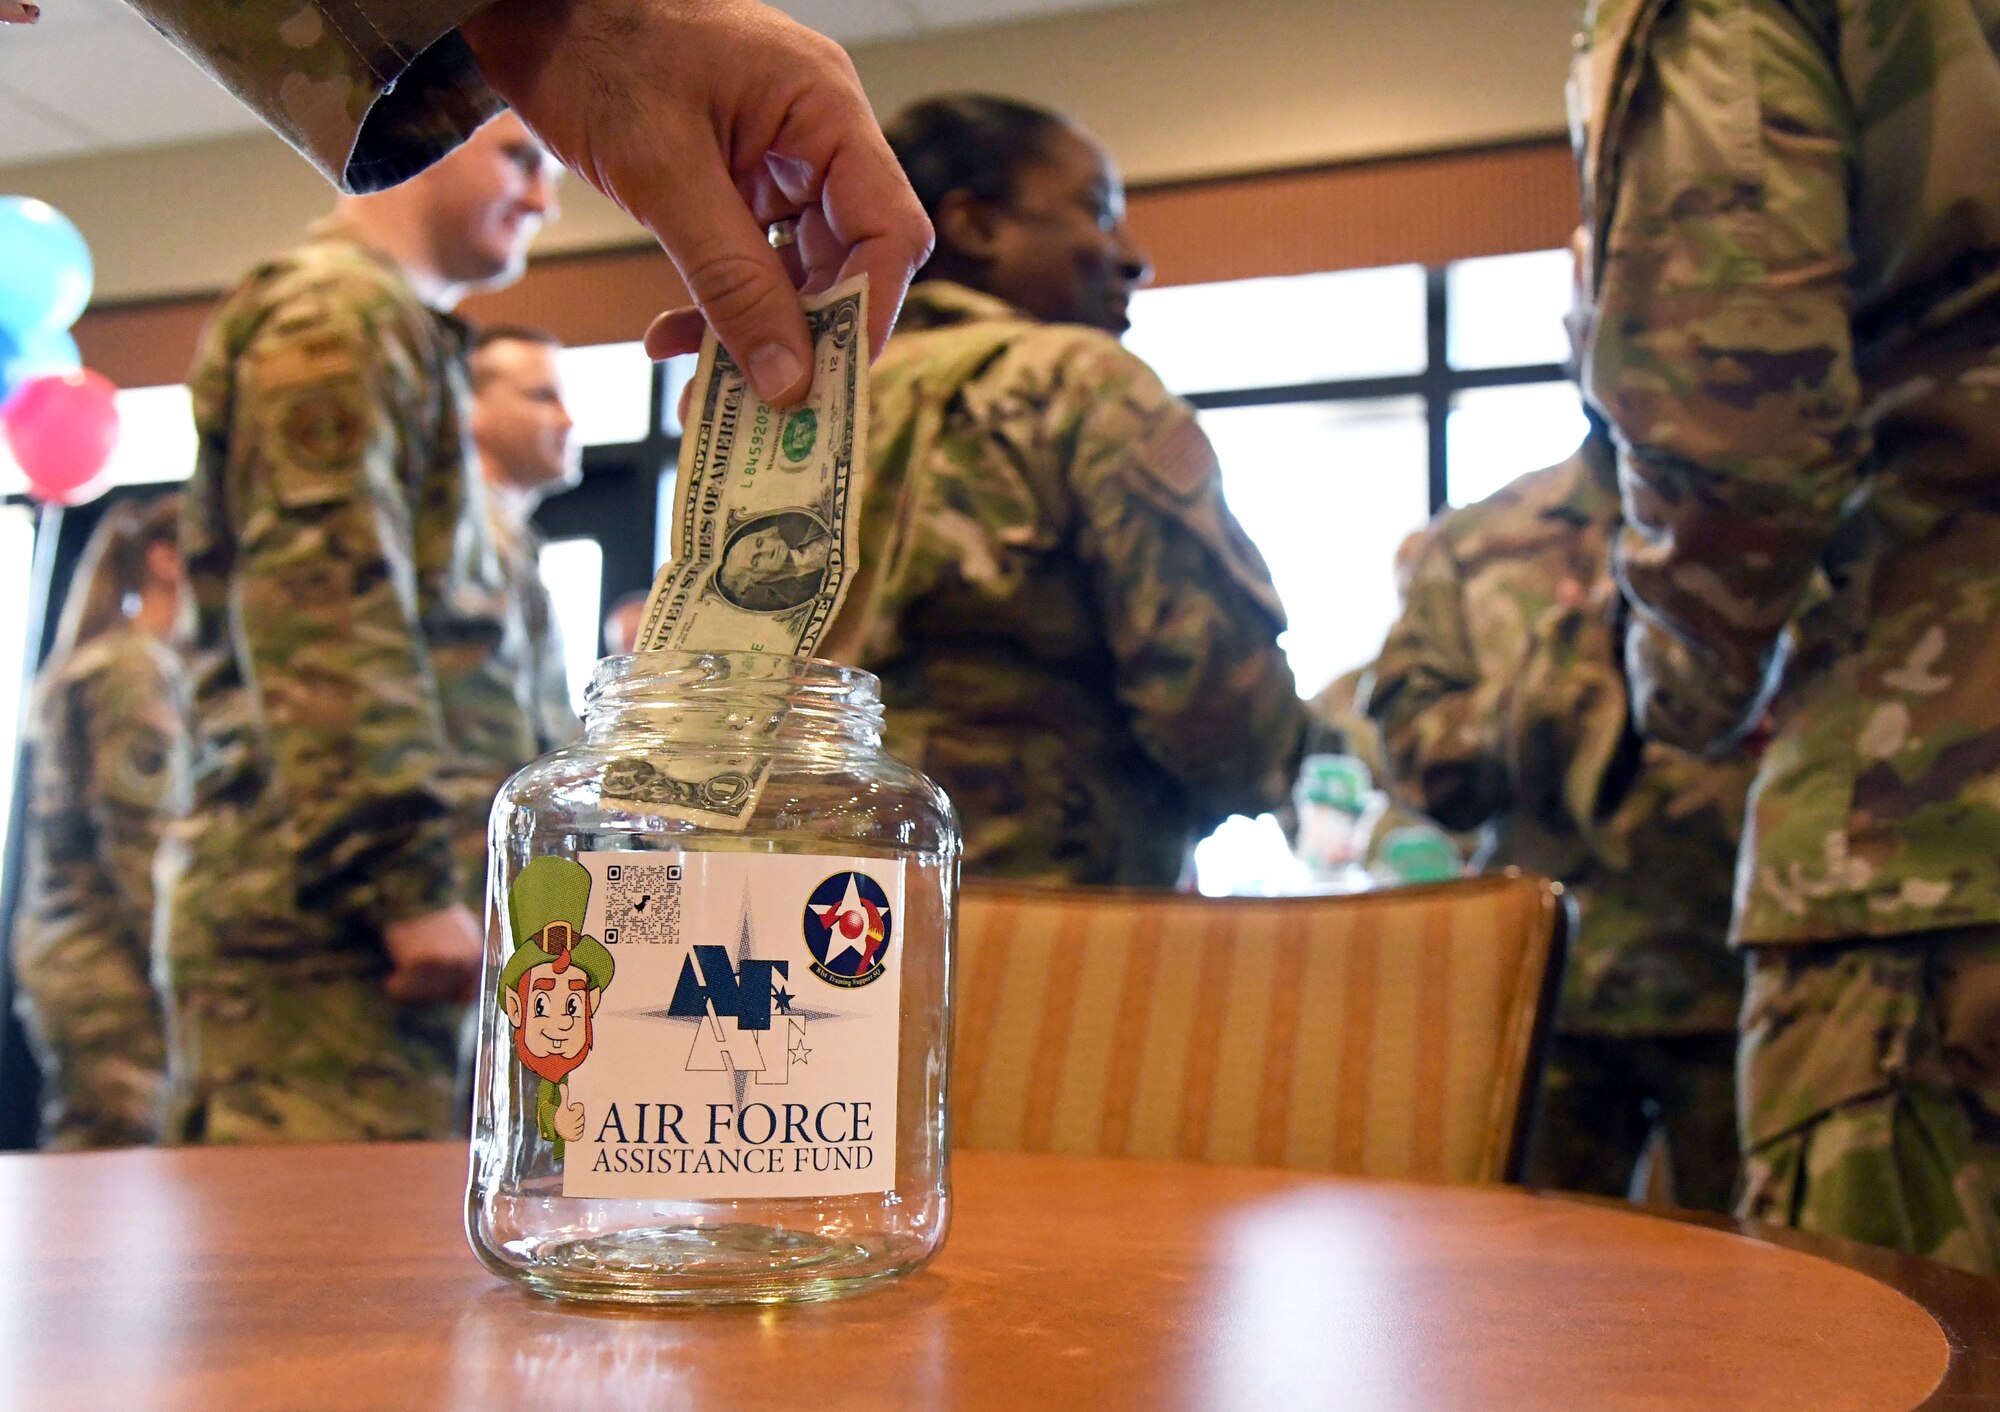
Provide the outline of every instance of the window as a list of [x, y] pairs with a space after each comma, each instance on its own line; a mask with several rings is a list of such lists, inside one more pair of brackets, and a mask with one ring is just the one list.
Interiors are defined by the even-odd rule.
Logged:
[[692, 382], [698, 362], [697, 355], [682, 355], [664, 361], [660, 366], [661, 374], [660, 430], [665, 437], [679, 439], [683, 430], [679, 413], [680, 399], [688, 384]]
[[578, 537], [548, 541], [540, 551], [538, 568], [551, 598], [553, 614], [563, 645], [566, 671], [573, 708], [580, 716], [583, 712], [584, 696], [598, 657], [602, 632], [601, 611], [604, 564], [604, 549], [595, 539]]
[[1372, 659], [1397, 609], [1391, 560], [1402, 537], [1424, 525], [1429, 515], [1426, 472], [1427, 434], [1422, 399], [1410, 397], [1276, 404], [1207, 410], [1200, 415], [1223, 468], [1224, 493], [1231, 509], [1265, 557], [1291, 625], [1281, 639], [1302, 695], [1311, 697], [1344, 671]]
[[1269, 562], [1292, 624], [1284, 642], [1303, 694], [1311, 695], [1333, 678], [1371, 660], [1398, 609], [1389, 568], [1398, 542], [1438, 509], [1482, 498], [1516, 475], [1561, 460], [1582, 436], [1581, 404], [1563, 369], [1569, 341], [1562, 321], [1571, 297], [1570, 255], [1554, 250], [1462, 261], [1438, 270], [1411, 265], [1140, 291], [1133, 299], [1127, 346], [1149, 362], [1171, 389], [1194, 402], [1217, 449], [1229, 503]]
[[640, 342], [565, 348], [557, 354], [565, 404], [574, 421], [578, 444], [585, 447], [637, 442], [646, 439], [651, 416], [654, 366]]
[[191, 476], [196, 460], [198, 443], [190, 392], [183, 384], [120, 390], [116, 395], [120, 426], [119, 439], [106, 470], [113, 485], [128, 485], [183, 482]]
[[1460, 370], [1481, 370], [1540, 363], [1563, 363], [1571, 352], [1563, 318], [1572, 301], [1572, 258], [1567, 250], [1550, 250], [1458, 261], [1446, 269], [1446, 294], [1449, 313], [1447, 351], [1450, 367]]
[[1567, 381], [1467, 389], [1453, 395], [1447, 422], [1447, 474], [1449, 502], [1456, 507], [1477, 502], [1520, 475], [1561, 461], [1580, 443], [1586, 430], [1581, 398], [1575, 386]]
[[1142, 290], [1132, 302], [1126, 346], [1148, 362], [1170, 388], [1186, 394], [1278, 387], [1420, 373], [1425, 365], [1425, 270], [1419, 265]]
[[[1584, 434], [1580, 400], [1565, 371], [1572, 278], [1568, 251], [1550, 250], [1462, 261], [1442, 269], [1404, 266], [1141, 291], [1134, 299], [1127, 345], [1151, 364], [1170, 388], [1193, 402], [1216, 448], [1229, 505], [1264, 554], [1290, 619], [1283, 645], [1304, 696], [1372, 660], [1399, 609], [1391, 566], [1398, 544], [1439, 509], [1483, 498], [1520, 474], [1562, 460]], [[1226, 824], [1197, 850], [1198, 883], [1205, 892], [1289, 890], [1297, 876], [1274, 820]]]

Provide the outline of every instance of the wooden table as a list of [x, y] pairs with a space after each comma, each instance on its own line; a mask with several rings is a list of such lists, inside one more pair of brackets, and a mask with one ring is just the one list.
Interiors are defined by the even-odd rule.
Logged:
[[460, 1230], [464, 1152], [454, 1145], [198, 1150], [0, 1158], [0, 1404], [24, 1408], [757, 1408], [1212, 1408], [1501, 1409], [1989, 1409], [2000, 1407], [2000, 1284], [1838, 1243], [1804, 1243], [1840, 1258], [1609, 1206], [1496, 1189], [1368, 1183], [1265, 1170], [985, 1154], [958, 1157], [952, 1237], [932, 1268], [891, 1288], [840, 1302], [791, 1307], [636, 1313], [543, 1302], [489, 1276], [471, 1259]]

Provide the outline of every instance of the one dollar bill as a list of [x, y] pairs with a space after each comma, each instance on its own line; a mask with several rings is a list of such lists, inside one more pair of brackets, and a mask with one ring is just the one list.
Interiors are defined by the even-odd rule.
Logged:
[[743, 371], [710, 333], [700, 355], [679, 462], [674, 553], [652, 589], [638, 632], [637, 650], [742, 651], [809, 656], [842, 601], [857, 549], [857, 456], [865, 454], [867, 409], [867, 291], [864, 277], [803, 301], [814, 346], [812, 389], [804, 406], [776, 410], [756, 395]]
[[[814, 349], [811, 391], [799, 409], [776, 409], [758, 396], [742, 370], [710, 331], [699, 358], [679, 460], [673, 557], [660, 571], [644, 611], [635, 650], [809, 656], [838, 610], [854, 566], [861, 501], [859, 460], [867, 449], [867, 284], [864, 276], [803, 301]], [[681, 750], [671, 756], [623, 759], [606, 771], [602, 790], [607, 805], [728, 829], [745, 828], [770, 773], [769, 722], [744, 722], [740, 742], [715, 742], [715, 751]]]

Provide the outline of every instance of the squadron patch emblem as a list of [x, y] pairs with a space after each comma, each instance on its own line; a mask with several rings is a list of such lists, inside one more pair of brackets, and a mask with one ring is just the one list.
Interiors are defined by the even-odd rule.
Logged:
[[362, 394], [356, 387], [322, 387], [299, 394], [282, 415], [281, 434], [287, 455], [300, 463], [319, 469], [332, 469], [352, 463], [359, 454], [366, 436], [367, 416], [360, 402]]

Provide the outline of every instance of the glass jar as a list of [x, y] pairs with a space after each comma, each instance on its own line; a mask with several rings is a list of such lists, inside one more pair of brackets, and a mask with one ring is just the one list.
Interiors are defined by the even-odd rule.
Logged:
[[882, 709], [874, 676], [828, 663], [761, 654], [656, 652], [603, 660], [589, 689], [585, 737], [523, 769], [502, 788], [493, 811], [467, 1226], [472, 1248], [487, 1267], [549, 1295], [640, 1303], [766, 1302], [827, 1297], [917, 1269], [936, 1252], [947, 1228], [949, 960], [961, 848], [949, 801], [931, 781], [881, 751]]

